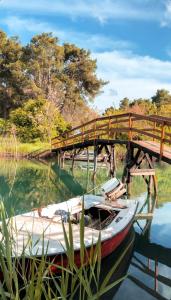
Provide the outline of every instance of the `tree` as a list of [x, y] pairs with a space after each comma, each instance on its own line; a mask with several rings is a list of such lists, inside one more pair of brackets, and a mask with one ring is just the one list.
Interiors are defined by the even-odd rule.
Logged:
[[105, 116], [107, 116], [119, 114], [123, 113], [124, 112], [119, 109], [114, 108], [116, 107], [110, 106], [112, 107], [107, 108], [103, 114]]
[[60, 114], [54, 106], [45, 99], [41, 98], [36, 99], [30, 99], [24, 104], [22, 108], [18, 108], [10, 113], [10, 118], [11, 124], [14, 124], [16, 128], [16, 133], [22, 142], [29, 142], [33, 141], [38, 138], [40, 139], [47, 140], [51, 143], [51, 138], [67, 130], [68, 125]]
[[156, 95], [155, 94], [152, 98], [152, 103], [154, 103], [157, 107], [158, 108], [162, 106], [160, 105], [164, 105], [171, 104], [171, 97], [170, 92], [164, 89], [159, 89], [161, 90], [157, 90]]
[[22, 51], [22, 47], [19, 42], [17, 38], [8, 38], [4, 32], [0, 31], [0, 42], [1, 40], [0, 47], [0, 116], [7, 120], [10, 110], [15, 108], [21, 105], [21, 101], [23, 101], [24, 97], [24, 90], [27, 85], [27, 80], [23, 72], [23, 64], [21, 61]]
[[89, 51], [79, 48], [74, 45], [64, 44], [64, 65], [62, 77], [64, 83], [65, 89], [65, 100], [68, 105], [71, 101], [75, 103], [80, 100], [86, 103], [93, 100], [94, 98], [99, 92], [102, 86], [107, 83], [103, 81], [98, 79], [95, 72], [97, 67], [96, 60], [91, 59]]
[[63, 62], [63, 47], [57, 44], [59, 40], [51, 34], [45, 33], [36, 36], [32, 38], [30, 43], [24, 47], [24, 51], [23, 60], [26, 66], [26, 74], [35, 86], [35, 87], [41, 96], [52, 101], [58, 105], [63, 99], [63, 85], [60, 79]]
[[153, 102], [149, 100], [151, 99], [146, 99], [138, 98], [140, 99], [136, 99], [131, 102], [130, 101], [129, 107], [129, 111], [134, 113], [141, 114], [149, 115], [152, 114], [156, 114], [157, 110], [155, 103], [151, 103]]
[[118, 107], [122, 110], [127, 110], [129, 108], [130, 100], [126, 97], [124, 98], [120, 101], [120, 106]]
[[58, 44], [58, 39], [50, 33], [43, 33], [32, 38], [31, 42], [24, 48], [24, 54], [23, 58], [26, 65], [26, 74], [35, 84], [42, 94], [42, 96], [56, 104], [62, 112], [66, 106], [71, 106], [75, 110], [75, 106], [80, 104], [80, 102], [88, 102], [94, 98], [98, 94], [100, 89], [105, 83], [101, 80], [97, 79], [96, 72], [96, 61], [90, 58], [90, 52], [79, 48], [74, 45], [66, 44], [62, 46]]

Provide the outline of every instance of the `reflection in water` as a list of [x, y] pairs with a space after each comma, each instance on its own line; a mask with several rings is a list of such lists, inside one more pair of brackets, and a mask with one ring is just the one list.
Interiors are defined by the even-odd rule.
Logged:
[[[129, 271], [128, 279], [123, 283], [123, 285], [114, 299], [119, 300], [122, 295], [122, 300], [127, 299], [127, 295], [125, 293], [124, 288], [127, 289], [129, 295], [129, 299], [135, 299], [136, 296], [143, 300], [144, 297], [148, 300], [156, 299], [169, 300], [171, 299], [171, 242], [169, 238], [169, 247], [163, 246], [161, 239], [160, 244], [153, 242], [154, 236], [151, 231], [155, 232], [155, 235], [160, 235], [160, 230], [157, 225], [157, 231], [156, 228], [156, 214], [159, 218], [159, 213], [157, 209], [154, 215], [154, 219], [147, 219], [143, 221], [143, 225], [141, 226], [138, 220], [137, 224], [135, 238], [135, 246], [133, 255], [130, 266]], [[144, 210], [146, 206], [148, 212], [154, 212], [156, 202], [156, 198], [152, 199], [148, 197], [143, 206], [142, 205], [142, 210]]]
[[[116, 294], [115, 288], [102, 298], [104, 299], [127, 300], [133, 300], [136, 298], [149, 300], [156, 299], [171, 299], [171, 240], [170, 236], [171, 230], [171, 187], [170, 183], [171, 173], [171, 166], [164, 165], [157, 169], [159, 193], [158, 198], [157, 207], [154, 211], [155, 199], [149, 200], [146, 195], [146, 186], [141, 178], [134, 178], [132, 187], [133, 197], [140, 201], [143, 213], [155, 212], [152, 220], [144, 220], [138, 221], [139, 225], [135, 224], [136, 235], [134, 252], [130, 266], [129, 264], [131, 253], [127, 254], [124, 258], [124, 263], [120, 268], [122, 274], [124, 274], [129, 266], [129, 275], [122, 283]], [[70, 163], [66, 164], [63, 170], [54, 162], [43, 163], [24, 160], [18, 161], [6, 160], [0, 160], [0, 194], [5, 204], [6, 209], [10, 212], [11, 207], [15, 208], [15, 212], [18, 213], [29, 211], [33, 208], [63, 201], [72, 197], [93, 189], [92, 176], [92, 172], [91, 168], [87, 169], [87, 164], [75, 164], [73, 175]], [[119, 255], [118, 251], [122, 252], [125, 246], [121, 244], [121, 247], [111, 256], [103, 260], [102, 265], [102, 273], [107, 273]], [[98, 168], [95, 185], [98, 186], [107, 179], [107, 170]], [[121, 178], [122, 170], [122, 166], [117, 172], [117, 176]], [[111, 279], [120, 278], [119, 276]]]
[[[138, 276], [129, 275], [129, 279], [131, 279], [137, 286], [141, 287], [144, 291], [153, 296], [157, 299], [171, 299], [171, 248], [167, 248], [157, 244], [150, 242], [149, 235], [141, 236], [140, 234], [136, 233], [135, 245], [135, 249], [133, 257], [131, 264], [137, 270]], [[151, 280], [145, 283], [144, 277], [147, 277], [151, 276]]]
[[[126, 238], [120, 246], [111, 255], [107, 257], [102, 260], [101, 269], [101, 275], [100, 282], [102, 282], [109, 272], [109, 271], [114, 265], [117, 261], [120, 256], [124, 254], [124, 255], [121, 261], [115, 271], [112, 275], [110, 279], [109, 284], [111, 284], [116, 281], [122, 279], [127, 273], [129, 267], [133, 252], [135, 236], [135, 231], [134, 233], [133, 227], [130, 231], [130, 232]], [[116, 293], [122, 281], [120, 281], [120, 283], [115, 286], [101, 297], [101, 299], [112, 299]]]

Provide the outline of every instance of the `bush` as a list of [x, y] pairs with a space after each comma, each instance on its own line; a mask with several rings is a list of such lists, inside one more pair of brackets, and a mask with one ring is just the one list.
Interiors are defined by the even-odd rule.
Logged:
[[22, 107], [18, 108], [11, 112], [10, 117], [10, 122], [14, 125], [16, 129], [16, 133], [19, 138], [21, 142], [31, 142], [35, 140], [35, 139], [46, 140], [50, 141], [52, 137], [53, 137], [63, 132], [67, 129], [68, 125], [63, 118], [54, 105], [50, 102], [45, 99], [39, 98], [37, 99], [31, 99], [26, 102]]

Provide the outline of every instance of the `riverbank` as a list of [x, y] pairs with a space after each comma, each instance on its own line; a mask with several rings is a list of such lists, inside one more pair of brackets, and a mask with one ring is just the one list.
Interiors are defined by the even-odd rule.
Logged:
[[[42, 142], [38, 141], [30, 143], [22, 143], [13, 138], [0, 137], [0, 157], [15, 158], [27, 158], [31, 152], [32, 153], [39, 151], [43, 152], [50, 148], [50, 144], [46, 142]], [[125, 157], [125, 153], [126, 151], [125, 146], [121, 145], [115, 145], [116, 152], [116, 156], [118, 160], [123, 161]], [[49, 158], [47, 154], [45, 158]], [[49, 157], [51, 157], [50, 154]], [[91, 146], [90, 149], [91, 151]], [[93, 147], [92, 150], [93, 152]]]
[[49, 143], [46, 142], [36, 141], [32, 143], [22, 143], [18, 141], [14, 138], [10, 137], [11, 138], [5, 137], [1, 137], [0, 140], [0, 157], [22, 158], [28, 157], [29, 154], [35, 151], [42, 150], [50, 148], [50, 147]]

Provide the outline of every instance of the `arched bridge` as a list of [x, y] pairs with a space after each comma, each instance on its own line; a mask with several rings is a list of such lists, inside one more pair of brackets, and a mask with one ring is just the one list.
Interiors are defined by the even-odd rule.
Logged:
[[[135, 148], [141, 149], [153, 156], [170, 164], [171, 162], [171, 118], [168, 118], [156, 115], [151, 115], [149, 116], [131, 113], [121, 114], [97, 118], [74, 128], [64, 134], [55, 137], [52, 141], [52, 152], [57, 152], [55, 153], [77, 149], [83, 149], [90, 146], [99, 145], [101, 146], [97, 149], [98, 154], [100, 153], [100, 149], [104, 146], [118, 144], [131, 144]], [[33, 156], [41, 156], [44, 152], [39, 151], [31, 154]]]
[[59, 136], [53, 139], [52, 144], [52, 151], [63, 151], [87, 147], [92, 146], [96, 143], [101, 145], [112, 144], [126, 144], [130, 141], [134, 147], [141, 148], [147, 152], [160, 159], [169, 163], [171, 163], [171, 118], [167, 118], [160, 116], [155, 115], [151, 116], [140, 115], [132, 113], [124, 114], [109, 116], [98, 118], [81, 125], [74, 128], [69, 131], [64, 135]]

